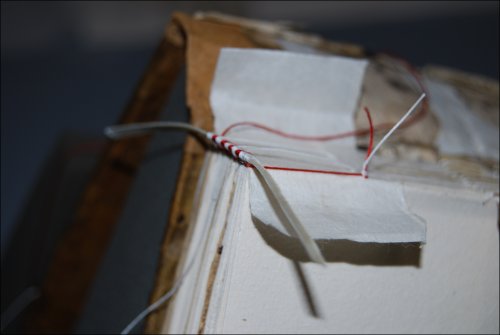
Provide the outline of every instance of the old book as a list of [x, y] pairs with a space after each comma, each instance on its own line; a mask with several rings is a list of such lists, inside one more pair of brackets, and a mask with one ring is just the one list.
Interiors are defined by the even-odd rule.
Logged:
[[[303, 52], [221, 49], [208, 100], [214, 116], [214, 132], [221, 133], [230, 125], [243, 121], [261, 123], [286, 133], [315, 136], [363, 129], [367, 124], [361, 117], [364, 105], [372, 111], [375, 127], [398, 121], [424, 86], [429, 96], [426, 113], [410, 127], [397, 132], [371, 163], [368, 181], [361, 177], [299, 171], [270, 171], [285, 197], [320, 247], [327, 264], [323, 266], [311, 263], [297, 239], [287, 233], [265, 188], [254, 171], [218, 152], [210, 152], [206, 157], [199, 180], [187, 239], [176, 277], [178, 290], [169, 305], [161, 331], [167, 333], [247, 333], [290, 332], [294, 333], [393, 332], [496, 332], [498, 324], [498, 124], [479, 112], [474, 98], [466, 97], [448, 80], [429, 72], [418, 78], [397, 60], [382, 56], [371, 60], [332, 56], [310, 50]], [[246, 125], [226, 135], [240, 147], [253, 153], [270, 166], [301, 170], [359, 172], [366, 153], [366, 134], [323, 143], [293, 140]], [[380, 127], [375, 142], [389, 129]], [[381, 85], [388, 77], [394, 84], [388, 87]]]

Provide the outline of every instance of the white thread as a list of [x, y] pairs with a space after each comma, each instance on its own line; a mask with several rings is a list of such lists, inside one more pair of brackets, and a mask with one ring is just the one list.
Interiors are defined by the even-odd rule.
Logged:
[[362, 170], [361, 172], [363, 177], [367, 177], [367, 167], [370, 161], [381, 146], [392, 134], [408, 117], [416, 108], [422, 100], [426, 97], [426, 93], [422, 93], [422, 94], [419, 98], [412, 106], [404, 116], [392, 127], [377, 145], [375, 148], [363, 163]]
[[171, 289], [152, 304], [150, 305], [140, 313], [122, 330], [121, 334], [129, 334], [131, 330], [132, 330], [148, 315], [153, 312], [157, 309], [172, 297], [180, 287], [185, 278], [191, 269], [193, 265], [196, 258], [197, 252], [196, 252], [185, 271], [181, 275]]

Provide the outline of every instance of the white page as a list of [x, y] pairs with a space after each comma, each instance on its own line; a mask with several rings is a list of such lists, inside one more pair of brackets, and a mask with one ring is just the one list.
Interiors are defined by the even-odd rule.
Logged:
[[[314, 264], [302, 264], [301, 266], [317, 315], [311, 315], [311, 305], [306, 297], [305, 287], [292, 262], [279, 254], [262, 238], [252, 221], [247, 198], [234, 205], [238, 210], [238, 219], [231, 221], [236, 227], [231, 242], [225, 244], [222, 262], [227, 270], [216, 278], [221, 283], [220, 291], [213, 291], [212, 299], [218, 303], [210, 306], [205, 333], [443, 333], [498, 333], [499, 321], [499, 251], [497, 219], [498, 208], [494, 201], [483, 203], [482, 194], [414, 185], [405, 189], [409, 206], [427, 221], [428, 231], [427, 244], [420, 249], [416, 247], [416, 255], [421, 251], [419, 265], [361, 265], [348, 262], [332, 262], [325, 267]], [[378, 256], [390, 255], [387, 260], [397, 259], [398, 255], [390, 254], [390, 248]], [[363, 253], [363, 246], [358, 246], [357, 253]]]

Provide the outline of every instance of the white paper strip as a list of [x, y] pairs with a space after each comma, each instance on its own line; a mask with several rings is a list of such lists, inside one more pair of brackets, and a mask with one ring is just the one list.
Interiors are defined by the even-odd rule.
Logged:
[[[278, 171], [270, 171], [278, 184], [282, 186], [283, 195], [289, 201], [300, 220], [314, 239], [323, 239], [327, 240], [346, 239], [361, 242], [425, 242], [425, 222], [408, 211], [404, 197], [402, 186], [398, 183], [393, 183], [369, 179], [331, 175], [324, 175], [312, 173], [301, 173], [299, 177], [296, 172]], [[275, 228], [284, 234], [288, 235], [283, 227], [269, 198], [255, 174], [251, 174], [250, 193], [250, 206], [253, 217], [260, 221]]]
[[[220, 132], [229, 125], [242, 120], [258, 122], [289, 132], [305, 135], [332, 134], [354, 129], [354, 119], [352, 114], [358, 103], [362, 80], [367, 62], [348, 58], [298, 54], [290, 52], [250, 49], [228, 49], [222, 49], [218, 62], [211, 95], [211, 102], [215, 117], [215, 129]], [[349, 143], [354, 143], [354, 139], [348, 138]]]

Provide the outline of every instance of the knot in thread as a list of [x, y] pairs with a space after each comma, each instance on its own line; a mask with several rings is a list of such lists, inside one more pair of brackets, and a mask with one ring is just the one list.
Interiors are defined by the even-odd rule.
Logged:
[[212, 141], [217, 148], [221, 149], [243, 163], [247, 167], [252, 165], [249, 162], [249, 154], [244, 151], [234, 144], [222, 136], [209, 132], [207, 132], [207, 138]]

